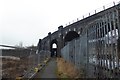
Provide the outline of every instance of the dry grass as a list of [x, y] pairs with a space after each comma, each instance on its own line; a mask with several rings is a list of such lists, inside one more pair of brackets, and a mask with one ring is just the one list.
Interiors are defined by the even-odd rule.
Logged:
[[1, 73], [3, 73], [2, 77], [5, 78], [15, 78], [19, 76], [22, 76], [25, 70], [27, 70], [28, 66], [28, 64], [29, 64], [27, 60], [29, 59], [14, 60], [10, 59], [3, 59], [2, 62], [2, 68], [3, 72]]
[[79, 71], [76, 69], [75, 68], [73, 64], [67, 62], [62, 58], [57, 58], [57, 64], [58, 70], [57, 71], [58, 77], [63, 78], [77, 78], [79, 75]]

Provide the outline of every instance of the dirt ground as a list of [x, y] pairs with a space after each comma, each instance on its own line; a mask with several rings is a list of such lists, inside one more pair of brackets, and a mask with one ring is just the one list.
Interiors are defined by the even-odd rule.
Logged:
[[19, 76], [22, 76], [25, 72], [27, 70], [28, 66], [29, 62], [28, 64], [28, 60], [29, 59], [25, 58], [18, 60], [7, 59], [3, 58], [2, 61], [2, 78], [15, 78]]

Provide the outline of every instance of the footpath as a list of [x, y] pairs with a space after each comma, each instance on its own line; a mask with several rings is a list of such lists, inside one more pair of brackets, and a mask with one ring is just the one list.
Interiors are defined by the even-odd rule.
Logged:
[[51, 59], [42, 70], [37, 73], [34, 78], [57, 78], [57, 67], [56, 58], [51, 58]]

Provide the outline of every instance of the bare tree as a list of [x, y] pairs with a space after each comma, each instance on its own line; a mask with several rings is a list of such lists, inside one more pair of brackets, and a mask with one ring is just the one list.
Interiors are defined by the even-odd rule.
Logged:
[[23, 42], [19, 42], [19, 47], [22, 48], [23, 46]]

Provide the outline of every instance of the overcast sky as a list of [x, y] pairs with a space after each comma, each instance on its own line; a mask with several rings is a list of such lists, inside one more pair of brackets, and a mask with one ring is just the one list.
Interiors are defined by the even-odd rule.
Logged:
[[57, 30], [58, 28], [58, 26], [63, 25], [65, 28], [65, 24], [66, 24], [71, 21], [83, 16], [96, 9], [98, 9], [107, 4], [109, 4], [113, 2], [113, 1], [117, 2], [120, 0], [0, 0], [0, 44], [13, 45], [13, 46], [18, 44], [23, 41], [23, 45], [26, 46], [33, 45], [31, 44], [37, 45], [39, 39], [41, 38], [41, 39], [47, 36], [48, 32], [53, 32]]

